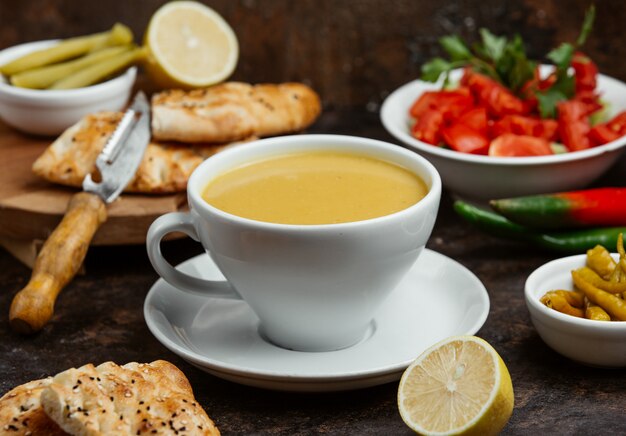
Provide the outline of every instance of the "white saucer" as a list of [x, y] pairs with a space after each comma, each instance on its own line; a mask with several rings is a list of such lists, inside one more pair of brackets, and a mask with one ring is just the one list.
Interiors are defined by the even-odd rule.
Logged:
[[[265, 341], [258, 333], [258, 319], [245, 302], [207, 298], [183, 293], [160, 279], [151, 287], [144, 304], [144, 315], [149, 329], [162, 344], [195, 366], [220, 378], [247, 385], [278, 390], [315, 392], [344, 390], [368, 387], [398, 380], [408, 365], [424, 350], [433, 344], [451, 335], [475, 334], [486, 320], [489, 309], [489, 299], [485, 288], [476, 276], [457, 262], [433, 251], [425, 249], [411, 270], [380, 308], [366, 337], [359, 343], [349, 348], [331, 352], [300, 352], [283, 349]], [[224, 278], [208, 255], [202, 254], [179, 265], [180, 270], [208, 279]]]

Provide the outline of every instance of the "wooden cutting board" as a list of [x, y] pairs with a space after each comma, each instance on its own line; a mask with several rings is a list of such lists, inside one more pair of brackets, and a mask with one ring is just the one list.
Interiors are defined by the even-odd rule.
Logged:
[[[40, 179], [31, 172], [32, 163], [54, 139], [28, 136], [10, 128], [0, 121], [0, 240], [27, 241], [45, 240], [62, 218], [69, 200], [76, 190], [55, 185]], [[123, 194], [114, 202], [108, 206], [108, 219], [98, 231], [92, 241], [93, 245], [143, 244], [149, 226], [159, 215], [186, 208], [186, 193], [156, 196], [129, 194]]]

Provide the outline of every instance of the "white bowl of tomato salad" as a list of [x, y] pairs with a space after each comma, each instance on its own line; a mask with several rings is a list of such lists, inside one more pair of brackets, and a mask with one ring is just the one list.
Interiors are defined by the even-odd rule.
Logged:
[[[458, 69], [450, 72], [450, 82], [459, 84], [442, 92], [442, 80], [436, 83], [415, 80], [401, 87], [388, 96], [381, 109], [381, 121], [390, 134], [431, 161], [440, 173], [445, 186], [459, 196], [479, 201], [483, 200], [562, 191], [584, 187], [604, 173], [618, 159], [626, 144], [626, 94], [626, 83], [598, 73], [593, 64], [591, 68], [574, 69], [579, 92], [576, 97], [559, 104], [556, 119], [540, 117], [532, 98], [524, 99], [516, 96], [495, 81], [467, 69]], [[543, 65], [537, 70], [537, 86], [549, 86], [551, 66]], [[601, 120], [592, 125], [594, 117]]]

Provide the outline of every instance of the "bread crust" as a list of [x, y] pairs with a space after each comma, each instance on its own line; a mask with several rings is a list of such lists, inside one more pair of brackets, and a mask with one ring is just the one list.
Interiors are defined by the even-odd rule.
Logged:
[[[58, 139], [54, 141], [34, 163], [32, 169], [35, 174], [49, 181], [67, 186], [80, 187], [86, 175], [94, 171], [96, 159], [115, 129], [123, 114], [116, 112], [102, 112], [95, 114], [87, 115], [76, 124], [65, 131]], [[233, 144], [197, 144], [191, 145], [183, 144], [150, 142], [134, 177], [124, 190], [126, 192], [156, 194], [183, 192], [191, 173], [203, 160]]]
[[299, 83], [267, 84], [252, 85], [239, 82], [228, 82], [208, 88], [189, 91], [175, 90], [165, 91], [152, 96], [152, 133], [155, 140], [171, 140], [189, 143], [199, 142], [220, 143], [240, 140], [250, 136], [261, 137], [291, 133], [304, 129], [314, 122], [322, 110], [319, 96], [309, 87]]
[[19, 386], [13, 389], [0, 398], [0, 434], [4, 435], [25, 436], [57, 436], [68, 435], [53, 420], [48, 417], [41, 406], [40, 399], [40, 394], [52, 381], [52, 376], [44, 379], [32, 381]]
[[209, 435], [219, 435], [219, 431], [195, 399], [190, 384], [182, 372], [168, 361], [156, 361], [148, 364], [134, 363], [119, 366], [112, 362], [106, 362], [96, 367], [90, 364], [58, 373], [41, 392], [41, 401], [44, 411], [64, 430], [71, 434], [84, 436], [152, 434]]

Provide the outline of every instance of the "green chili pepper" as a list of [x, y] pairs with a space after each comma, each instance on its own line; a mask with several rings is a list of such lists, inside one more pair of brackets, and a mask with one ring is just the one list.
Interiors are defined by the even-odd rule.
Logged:
[[454, 204], [454, 209], [459, 215], [485, 232], [496, 236], [530, 242], [541, 247], [556, 251], [571, 253], [583, 253], [597, 245], [612, 247], [616, 246], [619, 234], [626, 233], [626, 227], [620, 227], [598, 228], [572, 231], [554, 232], [539, 232], [512, 222], [502, 216], [457, 200]]

